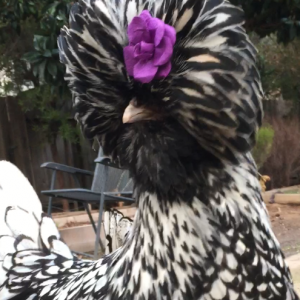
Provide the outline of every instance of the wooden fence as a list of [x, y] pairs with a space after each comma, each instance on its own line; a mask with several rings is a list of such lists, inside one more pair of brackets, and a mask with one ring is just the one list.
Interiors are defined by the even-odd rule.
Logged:
[[[32, 125], [26, 118], [19, 105], [16, 98], [8, 97], [6, 98], [0, 98], [0, 160], [7, 160], [15, 164], [27, 177], [35, 189], [43, 203], [47, 204], [47, 198], [40, 194], [41, 190], [50, 189], [51, 171], [40, 168], [40, 165], [45, 162], [54, 161], [50, 144], [42, 144], [40, 133], [33, 130]], [[56, 141], [57, 150], [58, 150], [56, 162], [73, 166], [89, 170], [94, 170], [94, 164], [93, 162], [97, 155], [89, 143], [82, 138], [80, 144], [76, 145], [70, 143], [58, 137]], [[73, 182], [69, 176], [63, 175], [63, 183], [65, 187], [73, 187]], [[91, 184], [91, 179], [85, 179], [81, 178], [83, 185], [88, 186]]]

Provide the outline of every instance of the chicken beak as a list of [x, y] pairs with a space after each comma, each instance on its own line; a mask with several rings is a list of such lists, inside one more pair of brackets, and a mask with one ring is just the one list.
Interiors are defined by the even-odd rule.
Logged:
[[143, 107], [136, 107], [131, 103], [129, 103], [124, 112], [123, 117], [122, 119], [123, 123], [132, 123], [144, 120], [148, 120], [152, 119], [152, 112], [148, 110]]

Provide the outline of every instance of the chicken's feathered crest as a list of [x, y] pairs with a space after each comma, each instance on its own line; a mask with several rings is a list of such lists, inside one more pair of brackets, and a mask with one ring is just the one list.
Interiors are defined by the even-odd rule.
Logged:
[[[261, 90], [260, 79], [255, 65], [256, 50], [243, 29], [244, 17], [242, 10], [223, 0], [159, 0], [130, 0], [126, 1], [86, 0], [73, 5], [70, 15], [69, 29], [65, 26], [59, 39], [60, 58], [67, 68], [66, 78], [73, 94], [77, 117], [87, 137], [92, 138], [97, 137], [102, 143], [105, 151], [108, 144], [108, 152], [113, 153], [124, 138], [126, 131], [122, 126], [122, 116], [125, 108], [131, 99], [146, 97], [160, 101], [159, 105], [168, 107], [168, 115], [177, 120], [198, 142], [203, 148], [219, 158], [234, 161], [239, 154], [247, 152], [254, 145], [256, 129], [260, 126], [262, 117]], [[139, 15], [143, 10], [147, 10], [155, 17], [174, 27], [177, 33], [172, 60], [172, 68], [170, 73], [165, 79], [155, 80], [148, 84], [140, 84], [128, 75], [124, 64], [123, 49], [128, 45], [127, 28], [134, 17]]]

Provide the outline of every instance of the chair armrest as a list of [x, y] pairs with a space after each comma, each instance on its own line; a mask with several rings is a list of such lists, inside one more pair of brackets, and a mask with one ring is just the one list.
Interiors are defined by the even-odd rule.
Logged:
[[123, 169], [120, 166], [112, 162], [110, 158], [106, 157], [99, 157], [95, 159], [94, 162], [97, 163], [107, 166], [119, 169]]
[[59, 171], [65, 172], [71, 174], [80, 174], [84, 175], [93, 176], [94, 174], [94, 173], [90, 171], [77, 168], [72, 167], [65, 165], [53, 162], [46, 162], [41, 165], [41, 168], [45, 168], [54, 170]]

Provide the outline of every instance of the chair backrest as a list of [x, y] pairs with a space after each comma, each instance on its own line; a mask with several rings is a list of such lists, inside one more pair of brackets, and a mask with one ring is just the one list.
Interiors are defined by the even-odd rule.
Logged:
[[[129, 172], [126, 170], [119, 169], [111, 167], [107, 168], [107, 175], [105, 171], [106, 166], [102, 165], [103, 164], [96, 163], [92, 185], [91, 190], [97, 192], [129, 192], [133, 191], [133, 184], [132, 180], [129, 176]], [[106, 178], [106, 186], [105, 191], [101, 191], [102, 183]], [[101, 146], [98, 152], [98, 157], [104, 157]], [[104, 177], [107, 176], [107, 178]]]

